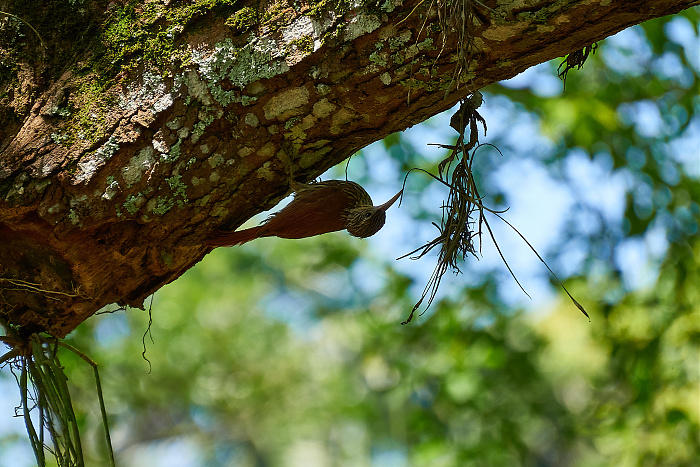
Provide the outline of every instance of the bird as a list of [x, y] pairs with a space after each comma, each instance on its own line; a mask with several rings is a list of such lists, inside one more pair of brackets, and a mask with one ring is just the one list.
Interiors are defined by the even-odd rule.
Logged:
[[403, 189], [383, 205], [374, 206], [370, 196], [359, 184], [351, 181], [335, 180], [307, 183], [302, 183], [291, 179], [290, 186], [294, 193], [294, 198], [287, 206], [270, 216], [258, 226], [238, 231], [229, 231], [217, 230], [212, 237], [205, 242], [206, 246], [216, 247], [241, 245], [257, 238], [274, 236], [287, 239], [298, 239], [346, 229], [353, 236], [361, 238], [370, 237], [379, 231], [384, 225], [388, 208], [402, 195]]

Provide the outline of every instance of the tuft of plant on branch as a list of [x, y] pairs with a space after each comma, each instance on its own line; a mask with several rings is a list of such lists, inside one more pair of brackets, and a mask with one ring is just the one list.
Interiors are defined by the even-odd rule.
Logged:
[[9, 368], [17, 381], [20, 392], [20, 403], [15, 412], [24, 419], [29, 439], [38, 466], [42, 467], [47, 465], [47, 453], [53, 455], [59, 467], [83, 467], [85, 464], [78, 424], [72, 404], [67, 378], [58, 356], [60, 348], [67, 349], [78, 356], [93, 368], [110, 466], [115, 465], [99, 374], [96, 363], [77, 349], [54, 337], [36, 333], [24, 336], [16, 329], [6, 323], [2, 322], [5, 333], [0, 339], [9, 349], [0, 359], [0, 367]]
[[477, 149], [485, 145], [492, 146], [502, 155], [498, 148], [488, 143], [478, 145], [478, 127], [480, 123], [486, 132], [486, 122], [477, 110], [483, 102], [483, 96], [477, 91], [461, 102], [460, 107], [450, 120], [450, 126], [460, 133], [455, 145], [436, 144], [450, 150], [450, 154], [438, 164], [438, 175], [433, 174], [423, 169], [413, 168], [407, 173], [404, 185], [409, 174], [415, 170], [423, 172], [450, 189], [447, 199], [442, 205], [442, 217], [440, 225], [432, 223], [438, 230], [438, 235], [430, 241], [397, 259], [408, 257], [415, 260], [420, 259], [435, 248], [439, 247], [437, 264], [419, 299], [402, 325], [409, 323], [418, 309], [426, 302], [422, 314], [430, 307], [438, 291], [442, 278], [447, 271], [451, 270], [456, 274], [460, 274], [459, 261], [465, 261], [468, 255], [478, 258], [474, 240], [478, 240], [480, 253], [483, 229], [485, 227], [508, 271], [523, 292], [529, 296], [514, 274], [496, 240], [485, 214], [490, 213], [504, 222], [520, 236], [545, 266], [581, 312], [587, 317], [589, 316], [583, 307], [577, 302], [543, 259], [523, 235], [501, 215], [505, 210], [497, 211], [484, 206], [473, 175], [473, 162]]

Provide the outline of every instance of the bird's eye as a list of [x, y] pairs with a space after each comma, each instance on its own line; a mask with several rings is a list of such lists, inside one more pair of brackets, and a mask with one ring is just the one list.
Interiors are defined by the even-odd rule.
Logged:
[[368, 219], [372, 217], [372, 213], [371, 212], [367, 212], [363, 217], [365, 218], [363, 219]]

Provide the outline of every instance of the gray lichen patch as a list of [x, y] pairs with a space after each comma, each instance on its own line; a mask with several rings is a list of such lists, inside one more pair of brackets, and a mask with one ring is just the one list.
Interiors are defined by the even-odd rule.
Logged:
[[269, 181], [275, 180], [277, 176], [275, 172], [271, 170], [271, 162], [267, 161], [256, 171], [256, 175], [260, 178]]
[[244, 120], [245, 124], [252, 127], [257, 127], [259, 124], [259, 120], [256, 115], [252, 113], [249, 113], [245, 115]]
[[119, 147], [116, 136], [112, 135], [103, 145], [91, 154], [89, 154], [81, 159], [77, 165], [77, 170], [73, 180], [74, 184], [86, 183], [90, 181], [100, 167], [101, 167], [118, 151]]
[[505, 41], [518, 36], [524, 28], [528, 27], [530, 24], [522, 23], [514, 23], [511, 24], [489, 28], [482, 33], [482, 37], [490, 41]]
[[319, 83], [316, 87], [317, 92], [321, 95], [325, 95], [329, 94], [331, 90], [330, 86], [324, 83]]
[[277, 145], [271, 142], [268, 142], [262, 147], [257, 151], [257, 154], [266, 159], [273, 157], [278, 148], [277, 149]]
[[293, 116], [299, 115], [303, 111], [302, 107], [308, 104], [310, 95], [308, 89], [303, 87], [289, 89], [281, 92], [270, 99], [263, 108], [264, 113], [267, 120], [277, 119], [283, 122]]
[[193, 70], [188, 70], [182, 75], [180, 75], [178, 80], [187, 85], [188, 96], [196, 99], [206, 106], [211, 106], [213, 102], [206, 83], [200, 79], [197, 73]]
[[330, 102], [326, 98], [322, 98], [322, 99], [316, 102], [313, 107], [313, 115], [320, 119], [326, 118], [332, 114], [338, 106]]
[[161, 216], [167, 213], [171, 209], [175, 206], [176, 202], [173, 198], [164, 197], [158, 196], [150, 199], [146, 205], [146, 209], [151, 212], [155, 215]]
[[175, 161], [180, 158], [181, 152], [181, 147], [183, 139], [179, 138], [177, 142], [171, 146], [167, 152], [161, 153], [160, 160], [167, 163]]
[[368, 14], [360, 11], [347, 25], [344, 36], [344, 41], [349, 42], [362, 35], [370, 33], [374, 31], [380, 27], [382, 23], [381, 19], [377, 16], [373, 14]]
[[48, 179], [43, 179], [35, 182], [34, 187], [34, 188], [37, 192], [42, 193], [46, 188], [46, 187], [52, 183], [52, 180]]
[[104, 191], [101, 196], [102, 200], [108, 201], [112, 200], [117, 194], [119, 189], [119, 183], [112, 177], [108, 177], [108, 182], [106, 187]]
[[207, 161], [210, 167], [214, 168], [218, 166], [223, 163], [224, 159], [222, 155], [217, 153], [208, 158]]
[[[333, 151], [334, 149], [331, 144], [323, 145], [319, 144], [323, 141], [319, 141], [318, 144], [319, 149], [315, 150], [308, 150], [304, 152], [304, 157], [299, 160], [300, 167], [305, 168], [312, 167], [321, 160], [329, 153]], [[331, 143], [328, 140], [327, 143]]]
[[317, 50], [320, 46], [320, 41], [315, 40], [314, 32], [320, 29], [320, 25], [315, 23], [310, 17], [302, 16], [295, 20], [287, 27], [282, 30], [282, 40], [286, 45], [286, 49], [291, 55], [287, 57], [287, 64], [291, 66], [300, 61], [305, 56]]
[[248, 157], [249, 156], [255, 152], [253, 148], [247, 146], [243, 146], [238, 149], [238, 155], [242, 158]]
[[5, 197], [5, 201], [9, 201], [13, 199], [21, 198], [25, 193], [25, 184], [30, 178], [29, 174], [22, 172], [15, 179], [11, 189], [7, 193]]
[[128, 165], [122, 168], [121, 174], [123, 179], [127, 186], [131, 186], [139, 182], [143, 174], [148, 170], [152, 169], [155, 162], [153, 155], [154, 155], [154, 151], [151, 146], [147, 146], [132, 157]]
[[347, 108], [342, 108], [336, 112], [332, 115], [330, 133], [333, 134], [340, 134], [343, 130], [343, 126], [351, 122], [360, 118], [358, 114], [351, 109]]
[[[168, 185], [172, 192], [174, 197], [178, 197], [182, 199], [186, 204], [188, 201], [188, 197], [186, 191], [187, 187], [182, 181], [182, 175], [172, 175], [174, 176], [165, 179]], [[179, 205], [183, 204], [179, 201], [177, 201]]]
[[206, 155], [210, 153], [212, 148], [207, 144], [200, 144], [199, 147], [200, 152], [204, 155]]
[[185, 119], [184, 117], [177, 117], [166, 123], [166, 127], [173, 131], [178, 130], [181, 128]]
[[199, 121], [193, 125], [190, 139], [192, 143], [197, 143], [202, 135], [203, 135], [207, 127], [212, 124], [215, 120], [220, 119], [224, 113], [222, 109], [205, 107], [199, 111], [198, 116]]
[[381, 10], [387, 12], [385, 13], [389, 13], [393, 12], [396, 7], [399, 6], [403, 5], [403, 0], [394, 0], [396, 1], [389, 0], [385, 0], [380, 6]]
[[290, 25], [282, 30], [282, 39], [285, 43], [289, 43], [304, 36], [311, 35], [314, 33], [314, 26], [313, 21], [310, 17], [302, 16], [293, 21]]
[[[199, 74], [207, 84], [210, 94], [220, 105], [225, 106], [234, 102], [241, 102], [240, 91], [248, 84], [263, 78], [270, 78], [289, 70], [288, 66], [283, 59], [275, 41], [267, 37], [258, 38], [251, 34], [248, 42], [242, 47], [238, 47], [228, 38], [216, 44], [212, 51], [202, 50], [191, 50], [192, 61], [198, 66]], [[223, 89], [221, 82], [227, 82], [239, 89], [235, 90]]]
[[[369, 55], [368, 58], [371, 63], [383, 68], [388, 65], [389, 53], [385, 51], [377, 50]], [[381, 44], [376, 44], [379, 45]]]
[[128, 86], [126, 95], [120, 96], [119, 103], [120, 108], [127, 111], [132, 111], [137, 109], [150, 110], [154, 113], [158, 113], [163, 111], [170, 107], [173, 103], [173, 96], [167, 92], [165, 84], [161, 76], [150, 72], [145, 72], [142, 77], [143, 83], [132, 83]]
[[146, 203], [147, 199], [139, 193], [135, 195], [131, 195], [127, 196], [126, 201], [122, 204], [129, 214], [134, 214], [138, 212]]

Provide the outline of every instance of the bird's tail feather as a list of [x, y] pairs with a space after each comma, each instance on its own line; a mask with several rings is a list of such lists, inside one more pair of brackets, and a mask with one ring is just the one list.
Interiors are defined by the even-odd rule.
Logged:
[[252, 240], [261, 236], [260, 233], [261, 226], [259, 226], [237, 231], [227, 231], [217, 230], [212, 237], [205, 242], [205, 246], [218, 247], [228, 247], [242, 244]]

